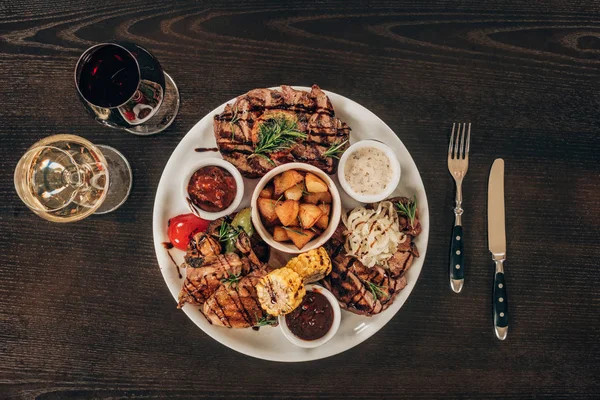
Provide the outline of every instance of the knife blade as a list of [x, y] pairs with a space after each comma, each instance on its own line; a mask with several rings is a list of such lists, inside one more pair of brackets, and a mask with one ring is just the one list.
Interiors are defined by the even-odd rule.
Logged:
[[499, 340], [506, 339], [508, 331], [508, 303], [506, 285], [504, 271], [504, 263], [506, 259], [505, 207], [504, 200], [504, 160], [500, 158], [494, 161], [490, 173], [488, 185], [488, 247], [495, 265], [493, 296], [494, 331]]

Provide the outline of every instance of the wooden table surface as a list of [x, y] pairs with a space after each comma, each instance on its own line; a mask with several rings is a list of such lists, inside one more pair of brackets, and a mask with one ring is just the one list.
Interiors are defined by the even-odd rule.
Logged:
[[[425, 398], [458, 397], [469, 398], [596, 397], [600, 394], [600, 183], [600, 3], [594, 2], [553, 1], [551, 7], [529, 1], [516, 2], [374, 1], [271, 2], [149, 1], [56, 2], [37, 0], [0, 3], [0, 135], [0, 399], [174, 398]], [[157, 184], [171, 152], [194, 123], [222, 102], [255, 87], [314, 84], [356, 100], [382, 118], [400, 136], [421, 171], [430, 203], [431, 233], [425, 266], [412, 294], [399, 313], [375, 336], [345, 353], [316, 362], [285, 364], [263, 361], [239, 354], [212, 340], [177, 309], [158, 268], [152, 242], [152, 211]], [[55, 133], [73, 133], [120, 149], [132, 164], [135, 180], [130, 198], [118, 211], [71, 224], [52, 224], [32, 214], [15, 195], [12, 173], [19, 158], [36, 140]], [[175, 123], [167, 131], [152, 137], [139, 137], [100, 126], [87, 115], [74, 92], [73, 69], [78, 57], [90, 44], [113, 39], [134, 41], [152, 50], [180, 87], [182, 104]], [[491, 326], [491, 283], [493, 268], [487, 248], [486, 222], [487, 178], [493, 159], [505, 158], [508, 249], [507, 274], [511, 315], [508, 340], [497, 341]], [[466, 287], [459, 296], [448, 289], [447, 269], [454, 187], [445, 165], [450, 123], [470, 120], [473, 124], [471, 163], [464, 187], [466, 258]]]

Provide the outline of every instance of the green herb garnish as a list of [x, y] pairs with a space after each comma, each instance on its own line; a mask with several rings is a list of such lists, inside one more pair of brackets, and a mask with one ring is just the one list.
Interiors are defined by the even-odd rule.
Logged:
[[416, 195], [414, 195], [413, 200], [409, 201], [406, 205], [404, 203], [400, 202], [396, 203], [396, 205], [400, 212], [404, 214], [409, 220], [410, 221], [410, 225], [413, 227], [416, 216], [417, 204]]
[[231, 138], [232, 142], [234, 139], [235, 125], [239, 120], [237, 104], [233, 110], [232, 118], [230, 122], [231, 134]]
[[262, 317], [259, 320], [255, 314], [255, 317], [257, 320], [256, 324], [253, 326], [258, 326], [258, 327], [270, 325], [273, 325], [277, 323], [277, 320], [269, 317]]
[[218, 238], [220, 242], [226, 242], [231, 240], [232, 241], [236, 239], [240, 233], [240, 230], [227, 223], [224, 218], [219, 228], [218, 234]]
[[323, 157], [327, 158], [328, 157], [339, 159], [339, 154], [341, 154], [344, 150], [343, 148], [348, 141], [349, 140], [346, 140], [340, 143], [334, 143], [323, 153]]
[[276, 200], [275, 207], [277, 207], [278, 203], [283, 199], [284, 195], [282, 195], [284, 194], [280, 195], [280, 197]]
[[260, 125], [258, 135], [259, 139], [253, 153], [249, 157], [259, 156], [274, 164], [274, 161], [269, 158], [266, 154], [290, 148], [295, 143], [297, 138], [306, 139], [307, 135], [299, 131], [296, 122], [284, 116], [279, 116], [267, 120]]
[[375, 300], [376, 299], [387, 298], [389, 297], [389, 293], [387, 291], [387, 287], [377, 285], [369, 281], [363, 281], [371, 292]]
[[242, 279], [241, 274], [230, 274], [225, 278], [221, 279], [221, 283], [228, 284], [235, 288], [240, 280]]
[[308, 236], [307, 234], [301, 231], [296, 230], [285, 226], [281, 227], [286, 230], [290, 231], [303, 236]]

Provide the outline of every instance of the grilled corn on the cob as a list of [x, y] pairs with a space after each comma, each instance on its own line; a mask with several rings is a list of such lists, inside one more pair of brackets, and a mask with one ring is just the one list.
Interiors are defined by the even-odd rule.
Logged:
[[332, 268], [332, 263], [326, 251], [323, 247], [318, 247], [320, 248], [308, 251], [293, 258], [287, 263], [286, 267], [291, 269], [298, 273], [305, 283], [315, 282], [323, 278], [331, 272]]
[[275, 316], [288, 314], [300, 305], [306, 292], [302, 279], [296, 272], [289, 268], [284, 267], [273, 271], [260, 280], [256, 287], [258, 298], [262, 308], [271, 315]]

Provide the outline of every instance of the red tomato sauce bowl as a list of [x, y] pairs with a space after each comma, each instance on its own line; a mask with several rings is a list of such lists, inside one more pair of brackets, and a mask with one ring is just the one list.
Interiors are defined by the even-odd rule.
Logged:
[[214, 220], [232, 213], [238, 208], [242, 200], [244, 192], [244, 183], [241, 174], [232, 164], [220, 158], [205, 158], [192, 165], [190, 169], [184, 176], [182, 184], [182, 194], [191, 211], [200, 218], [208, 220]]

